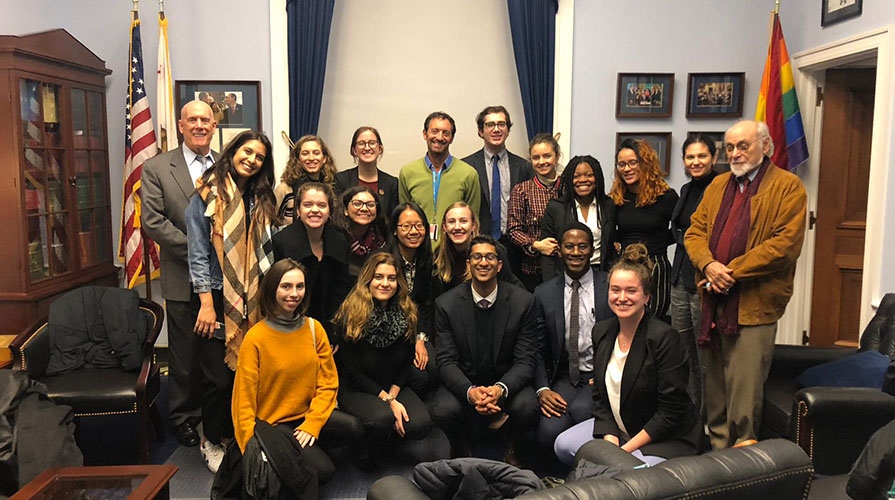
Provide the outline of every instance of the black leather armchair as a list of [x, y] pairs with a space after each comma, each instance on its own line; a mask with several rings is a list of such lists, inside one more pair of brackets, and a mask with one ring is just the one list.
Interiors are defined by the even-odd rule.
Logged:
[[798, 376], [807, 368], [862, 351], [877, 350], [891, 357], [895, 356], [895, 293], [885, 295], [875, 315], [863, 332], [859, 349], [788, 346], [776, 345], [772, 366], [765, 388], [761, 437], [786, 437], [798, 443], [812, 459], [818, 473], [826, 475], [847, 473], [870, 437], [876, 430], [895, 418], [895, 397], [876, 389], [831, 387], [810, 387], [799, 390], [796, 383]]
[[[791, 441], [777, 439], [765, 441], [749, 447], [720, 450], [697, 456], [674, 458], [647, 469], [627, 470], [609, 478], [597, 478], [571, 482], [555, 488], [526, 494], [518, 498], [526, 500], [574, 500], [588, 498], [604, 500], [622, 500], [680, 498], [698, 498], [702, 500], [753, 500], [757, 498], [787, 499], [794, 498], [806, 498], [813, 475], [811, 462], [803, 451]], [[368, 500], [392, 499], [425, 500], [429, 498], [410, 481], [402, 476], [389, 476], [376, 481], [371, 487], [367, 496]], [[581, 450], [578, 457], [588, 458], [586, 450]]]
[[159, 304], [142, 298], [139, 304], [140, 310], [146, 322], [146, 339], [142, 347], [142, 364], [138, 372], [130, 372], [113, 368], [83, 368], [56, 375], [47, 376], [46, 372], [50, 356], [50, 342], [46, 318], [38, 322], [15, 338], [10, 346], [14, 359], [14, 368], [27, 372], [31, 378], [46, 385], [49, 397], [56, 403], [71, 406], [75, 417], [98, 417], [115, 415], [136, 414], [138, 421], [139, 446], [137, 459], [139, 463], [148, 463], [150, 450], [149, 439], [150, 420], [160, 441], [164, 439], [164, 428], [156, 403], [161, 384], [159, 367], [155, 360], [154, 345], [160, 332], [164, 317], [164, 310]]

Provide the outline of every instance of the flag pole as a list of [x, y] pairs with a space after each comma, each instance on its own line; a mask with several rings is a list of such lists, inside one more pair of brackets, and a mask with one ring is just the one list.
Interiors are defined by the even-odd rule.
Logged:
[[780, 4], [780, 0], [776, 0], [775, 3], [775, 7], [774, 12], [775, 14], [779, 14]]

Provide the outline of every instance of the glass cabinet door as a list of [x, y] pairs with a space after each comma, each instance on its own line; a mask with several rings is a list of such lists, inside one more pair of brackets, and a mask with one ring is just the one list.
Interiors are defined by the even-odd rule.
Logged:
[[27, 215], [29, 271], [32, 282], [52, 277], [71, 271], [70, 253], [66, 227], [69, 210], [66, 198], [66, 154], [60, 121], [60, 101], [61, 89], [59, 85], [22, 78], [20, 85], [20, 98], [23, 142], [25, 206]]
[[112, 260], [107, 144], [103, 95], [96, 91], [59, 85], [23, 77], [20, 81], [20, 96], [23, 154], [23, 186], [28, 237], [29, 275], [32, 283]]

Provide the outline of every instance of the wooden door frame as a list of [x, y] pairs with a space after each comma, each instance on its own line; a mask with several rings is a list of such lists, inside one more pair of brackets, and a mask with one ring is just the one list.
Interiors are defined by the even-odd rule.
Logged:
[[[889, 145], [892, 141], [893, 98], [891, 89], [895, 87], [893, 76], [892, 27], [886, 26], [881, 28], [798, 53], [792, 57], [794, 76], [810, 154], [808, 164], [798, 173], [805, 185], [808, 195], [808, 210], [817, 213], [820, 146], [823, 110], [821, 105], [816, 107], [818, 88], [824, 84], [825, 70], [876, 56], [877, 69], [867, 211], [867, 229], [863, 261], [864, 269], [861, 299], [860, 330], [868, 324], [885, 292], [880, 290], [884, 233], [870, 228], [883, 228], [886, 220], [885, 205], [887, 194], [895, 195], [895, 186], [887, 186], [888, 171], [893, 153]], [[787, 313], [780, 321], [778, 343], [801, 344], [801, 331], [809, 331], [810, 325], [815, 245], [815, 230], [807, 232], [794, 283], [794, 294]]]

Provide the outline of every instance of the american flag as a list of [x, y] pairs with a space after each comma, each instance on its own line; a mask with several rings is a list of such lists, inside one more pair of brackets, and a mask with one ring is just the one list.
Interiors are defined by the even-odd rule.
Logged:
[[[143, 234], [140, 221], [141, 205], [141, 179], [143, 163], [157, 154], [156, 139], [143, 78], [144, 73], [138, 12], [134, 10], [132, 14], [128, 88], [126, 102], [126, 116], [123, 207], [119, 256], [125, 263], [127, 287], [131, 288], [145, 281], [145, 275], [159, 272], [159, 260], [156, 244]], [[150, 267], [149, 272], [144, 268], [144, 251], [148, 251]]]

